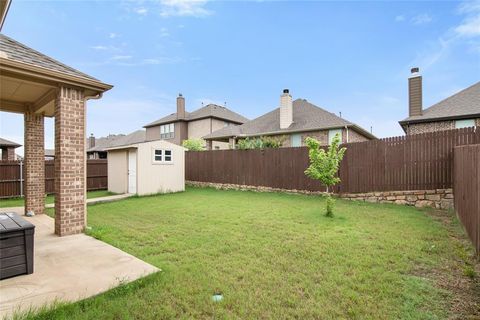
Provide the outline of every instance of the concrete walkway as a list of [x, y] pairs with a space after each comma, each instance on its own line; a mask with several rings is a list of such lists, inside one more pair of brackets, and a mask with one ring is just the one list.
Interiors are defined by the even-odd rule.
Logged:
[[[103, 242], [83, 234], [61, 237], [54, 235], [54, 220], [44, 214], [29, 218], [24, 217], [36, 226], [35, 231], [34, 273], [30, 275], [24, 275], [6, 279], [0, 281], [0, 318], [9, 317], [16, 311], [22, 311], [32, 308], [37, 308], [46, 304], [50, 304], [56, 300], [72, 302], [92, 296], [108, 290], [123, 282], [129, 282], [149, 274], [159, 271], [159, 269], [137, 258]], [[1, 208], [0, 212], [12, 212]], [[19, 213], [24, 213], [22, 208]]]
[[[87, 199], [87, 205], [90, 204], [103, 203], [116, 201], [128, 198], [134, 195], [135, 194], [119, 194], [117, 195], [116, 195], [101, 197]], [[24, 208], [23, 206], [21, 207], [12, 207], [0, 208], [0, 212], [17, 212], [22, 215], [24, 214]], [[54, 208], [54, 203], [50, 203], [52, 204], [46, 204], [45, 207], [48, 208]]]
[[[90, 204], [103, 203], [116, 201], [121, 200], [132, 196], [135, 194], [119, 194], [117, 195], [116, 195], [101, 197], [87, 199], [87, 205]], [[54, 208], [54, 204], [46, 204], [45, 208]]]

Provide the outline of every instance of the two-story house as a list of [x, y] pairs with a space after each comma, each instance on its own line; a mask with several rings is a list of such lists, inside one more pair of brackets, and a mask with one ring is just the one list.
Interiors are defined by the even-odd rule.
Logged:
[[343, 143], [367, 141], [365, 140], [376, 139], [374, 135], [356, 124], [334, 114], [311, 103], [304, 99], [297, 99], [293, 101], [288, 89], [285, 89], [280, 97], [280, 106], [273, 110], [259, 117], [245, 123], [239, 126], [223, 128], [203, 137], [207, 142], [207, 146], [213, 145], [219, 142], [229, 143], [231, 148], [235, 148], [236, 143], [240, 139], [262, 137], [262, 136], [277, 137], [281, 137], [283, 141], [282, 147], [296, 147], [305, 146], [305, 139], [308, 137], [316, 138], [323, 145], [328, 145], [338, 133]]
[[422, 77], [419, 72], [419, 68], [411, 68], [411, 75], [408, 80], [409, 110], [409, 116], [405, 119], [399, 122], [406, 134], [408, 135], [470, 127], [480, 126], [480, 81], [467, 88], [423, 110], [423, 105], [422, 98], [423, 94], [422, 83]]
[[[241, 115], [225, 107], [214, 104], [209, 104], [192, 112], [185, 111], [185, 99], [180, 93], [177, 99], [177, 112], [169, 115], [144, 126], [146, 129], [146, 139], [150, 141], [160, 139], [167, 140], [180, 146], [184, 140], [191, 139], [199, 139], [221, 128], [240, 125], [249, 120]], [[213, 149], [228, 149], [228, 143], [220, 142], [215, 142], [212, 146]]]

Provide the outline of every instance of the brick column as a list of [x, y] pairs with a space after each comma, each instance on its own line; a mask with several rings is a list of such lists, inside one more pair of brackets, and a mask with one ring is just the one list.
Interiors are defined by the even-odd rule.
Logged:
[[24, 114], [24, 154], [25, 158], [24, 162], [25, 166], [25, 181], [24, 185], [25, 201], [25, 212], [32, 211], [36, 214], [43, 214], [45, 206], [45, 171], [44, 148], [44, 119], [43, 115], [28, 112]]
[[85, 114], [84, 91], [66, 87], [60, 87], [55, 104], [55, 233], [60, 236], [80, 233], [84, 231], [86, 218], [85, 192]]

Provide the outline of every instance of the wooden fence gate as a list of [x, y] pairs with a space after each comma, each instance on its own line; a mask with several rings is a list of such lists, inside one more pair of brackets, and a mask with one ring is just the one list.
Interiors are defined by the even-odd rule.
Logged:
[[474, 145], [454, 147], [454, 204], [456, 212], [460, 220], [466, 229], [467, 233], [478, 253], [480, 253], [480, 144]]

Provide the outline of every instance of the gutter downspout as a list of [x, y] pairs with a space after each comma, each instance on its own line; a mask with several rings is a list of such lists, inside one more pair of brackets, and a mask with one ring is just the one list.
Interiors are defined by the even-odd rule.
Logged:
[[[84, 167], [84, 213], [85, 211], [84, 218], [84, 224], [85, 228], [84, 232], [87, 228], [87, 215], [88, 217], [87, 210], [87, 164], [86, 147], [86, 143], [84, 143], [83, 157]], [[89, 100], [97, 100], [101, 98], [102, 98], [103, 94], [102, 92], [96, 95], [92, 96], [85, 96], [84, 99], [84, 129], [83, 136], [84, 142], [86, 139], [86, 133], [87, 113], [87, 109], [86, 102]]]
[[349, 131], [348, 126], [345, 126], [346, 132], [346, 143], [349, 143]]

